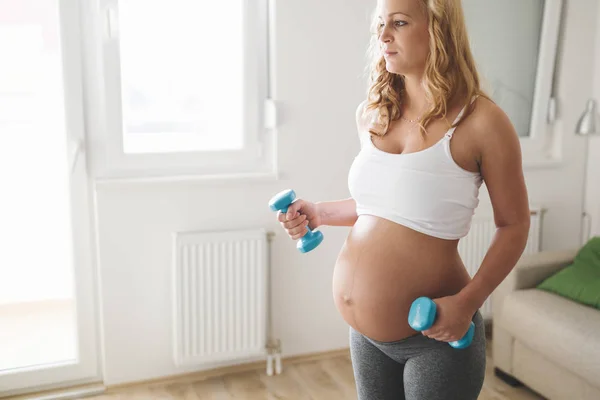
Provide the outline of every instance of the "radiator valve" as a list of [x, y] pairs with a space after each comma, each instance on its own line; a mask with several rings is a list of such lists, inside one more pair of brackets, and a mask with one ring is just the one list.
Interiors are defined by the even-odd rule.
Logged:
[[274, 372], [278, 375], [282, 372], [281, 347], [281, 343], [278, 338], [275, 342], [271, 341], [267, 344], [267, 365], [266, 372], [267, 376], [272, 376]]

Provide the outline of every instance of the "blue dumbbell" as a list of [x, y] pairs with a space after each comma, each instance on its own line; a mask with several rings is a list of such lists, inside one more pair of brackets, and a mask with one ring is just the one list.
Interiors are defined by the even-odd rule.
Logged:
[[[408, 321], [409, 325], [415, 330], [420, 332], [429, 329], [434, 323], [436, 315], [436, 305], [434, 301], [426, 297], [418, 297], [412, 304], [409, 312]], [[468, 347], [471, 343], [473, 339], [475, 324], [471, 321], [469, 328], [464, 337], [457, 341], [449, 342], [449, 345], [454, 348], [461, 349]]]
[[[269, 206], [272, 211], [281, 211], [282, 213], [286, 213], [289, 206], [293, 203], [296, 198], [295, 192], [291, 189], [287, 189], [273, 196], [269, 202]], [[307, 253], [317, 247], [323, 241], [323, 234], [319, 231], [311, 231], [307, 226], [308, 232], [303, 237], [299, 239], [296, 246], [299, 251], [303, 253]]]

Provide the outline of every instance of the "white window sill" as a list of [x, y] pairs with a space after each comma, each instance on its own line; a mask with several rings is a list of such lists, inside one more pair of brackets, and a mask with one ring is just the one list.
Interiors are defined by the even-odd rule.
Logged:
[[259, 173], [218, 174], [214, 175], [175, 175], [171, 176], [127, 177], [103, 178], [95, 178], [95, 184], [104, 186], [111, 185], [155, 184], [202, 184], [206, 183], [210, 184], [217, 183], [246, 183], [249, 181], [268, 182], [281, 180], [281, 175], [276, 172], [261, 172]]
[[564, 162], [562, 158], [530, 158], [524, 157], [522, 162], [524, 170], [549, 169], [558, 168], [563, 166]]

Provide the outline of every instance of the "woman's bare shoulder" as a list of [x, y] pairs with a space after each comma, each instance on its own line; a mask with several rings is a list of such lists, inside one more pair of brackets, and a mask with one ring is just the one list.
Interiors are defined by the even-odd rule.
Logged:
[[469, 125], [477, 134], [485, 137], [490, 134], [496, 134], [504, 132], [514, 131], [514, 128], [509, 118], [502, 108], [490, 99], [479, 96], [474, 102], [474, 107], [473, 111], [469, 117]]
[[472, 139], [478, 155], [477, 160], [481, 164], [484, 158], [490, 159], [494, 159], [498, 157], [505, 157], [513, 161], [520, 161], [521, 153], [519, 137], [510, 119], [503, 109], [491, 100], [483, 97], [480, 97], [475, 100], [475, 106], [471, 115], [467, 119], [470, 133], [469, 136]]

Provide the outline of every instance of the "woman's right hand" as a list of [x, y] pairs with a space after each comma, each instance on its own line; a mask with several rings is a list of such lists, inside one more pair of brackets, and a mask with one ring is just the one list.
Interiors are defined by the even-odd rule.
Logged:
[[307, 227], [312, 230], [320, 226], [321, 224], [321, 219], [319, 213], [318, 206], [314, 203], [300, 199], [296, 199], [288, 208], [287, 213], [283, 213], [278, 210], [277, 217], [279, 222], [289, 235], [291, 239], [296, 240], [304, 236], [307, 232]]

